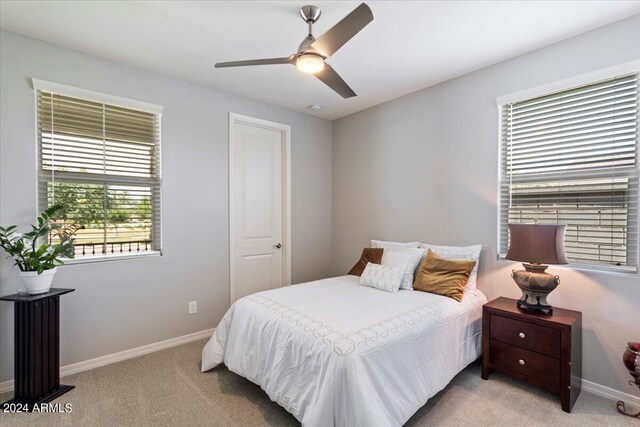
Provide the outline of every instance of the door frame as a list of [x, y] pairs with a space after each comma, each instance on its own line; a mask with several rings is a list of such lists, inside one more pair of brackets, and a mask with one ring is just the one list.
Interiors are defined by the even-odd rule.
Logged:
[[283, 142], [282, 165], [282, 214], [283, 247], [284, 251], [283, 262], [283, 286], [291, 285], [291, 125], [279, 123], [229, 112], [229, 174], [228, 178], [229, 182], [228, 192], [229, 196], [229, 257], [230, 273], [229, 278], [230, 306], [236, 301], [235, 276], [235, 264], [234, 260], [235, 248], [235, 238], [234, 195], [233, 191], [234, 185], [234, 153], [233, 146], [235, 134], [235, 125], [242, 124], [263, 128], [280, 132]]

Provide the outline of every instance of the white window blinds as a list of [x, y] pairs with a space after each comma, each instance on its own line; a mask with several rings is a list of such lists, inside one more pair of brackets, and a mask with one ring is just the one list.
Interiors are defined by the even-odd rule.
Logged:
[[499, 245], [500, 255], [504, 256], [508, 248], [508, 223], [531, 223], [536, 219], [541, 223], [558, 223], [567, 225], [565, 244], [567, 255], [571, 263], [614, 269], [637, 271], [638, 249], [638, 76], [634, 74], [619, 77], [536, 98], [501, 106], [501, 147]]
[[37, 128], [39, 163], [39, 212], [54, 204], [64, 204], [64, 211], [58, 220], [85, 226], [77, 234], [75, 251], [76, 257], [147, 253], [153, 251], [161, 251], [161, 217], [160, 114], [96, 102], [37, 89]]

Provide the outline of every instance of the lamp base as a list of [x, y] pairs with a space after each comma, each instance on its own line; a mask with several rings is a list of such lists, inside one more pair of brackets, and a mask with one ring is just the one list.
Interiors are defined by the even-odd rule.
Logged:
[[[553, 306], [546, 304], [533, 304], [527, 303], [527, 299], [535, 298], [535, 296], [529, 296], [531, 295], [526, 296], [522, 295], [524, 296], [517, 300], [517, 307], [523, 309], [551, 314], [553, 313]], [[524, 295], [524, 290], [523, 293]]]
[[551, 313], [553, 308], [547, 301], [547, 295], [551, 292], [559, 285], [560, 281], [559, 277], [545, 272], [548, 266], [539, 264], [523, 264], [526, 270], [512, 270], [512, 277], [523, 293], [521, 297], [517, 302], [518, 308], [525, 308], [529, 310]]

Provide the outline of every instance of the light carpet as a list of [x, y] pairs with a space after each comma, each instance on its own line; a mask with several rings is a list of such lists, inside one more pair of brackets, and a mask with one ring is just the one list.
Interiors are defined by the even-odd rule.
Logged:
[[[73, 404], [71, 413], [0, 414], [0, 423], [3, 427], [18, 426], [276, 426], [300, 425], [293, 416], [274, 402], [256, 385], [221, 366], [207, 373], [200, 373], [199, 365], [201, 352], [206, 340], [202, 340], [65, 377], [63, 383], [75, 385], [75, 389], [54, 402]], [[435, 396], [408, 421], [407, 426], [570, 426], [593, 427], [612, 426], [640, 426], [638, 421], [618, 414], [613, 402], [582, 391], [571, 414], [564, 413], [556, 396], [495, 373], [486, 381], [481, 380], [479, 363], [474, 363], [459, 374], [445, 389]], [[1, 402], [7, 400], [11, 394], [0, 395]]]

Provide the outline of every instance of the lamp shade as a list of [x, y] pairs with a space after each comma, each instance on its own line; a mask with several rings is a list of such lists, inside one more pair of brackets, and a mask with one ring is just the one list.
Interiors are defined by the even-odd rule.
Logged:
[[508, 224], [510, 236], [510, 243], [506, 258], [510, 260], [539, 264], [567, 264], [568, 262], [565, 254], [564, 241], [566, 225], [554, 224]]

